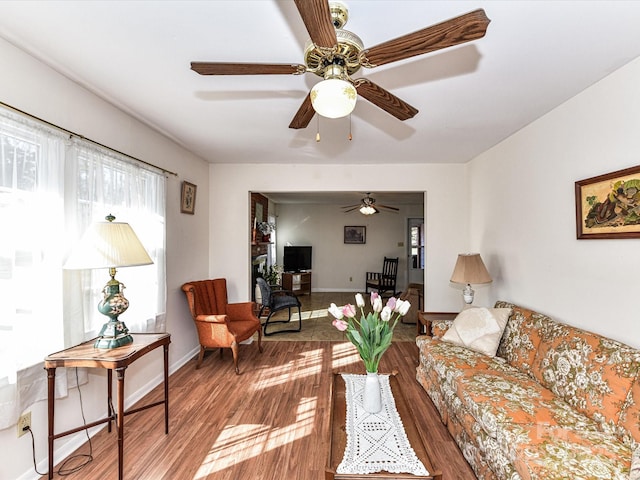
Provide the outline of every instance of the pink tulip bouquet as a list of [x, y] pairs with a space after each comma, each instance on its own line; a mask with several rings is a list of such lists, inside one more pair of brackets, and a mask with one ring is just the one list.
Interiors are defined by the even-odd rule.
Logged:
[[[409, 302], [391, 297], [384, 307], [381, 296], [374, 291], [371, 295], [372, 312], [364, 313], [365, 301], [361, 293], [355, 295], [356, 307], [350, 304], [338, 308], [333, 302], [327, 311], [335, 318], [332, 323], [339, 330], [345, 332], [346, 336], [356, 347], [364, 363], [367, 372], [377, 372], [380, 359], [391, 343], [394, 329], [399, 319], [408, 313], [411, 306]], [[360, 311], [360, 319], [357, 318], [356, 306]]]

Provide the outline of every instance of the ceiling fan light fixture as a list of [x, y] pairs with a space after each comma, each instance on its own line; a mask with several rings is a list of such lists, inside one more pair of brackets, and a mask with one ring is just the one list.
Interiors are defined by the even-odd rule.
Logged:
[[366, 215], [371, 215], [379, 212], [378, 211], [377, 209], [371, 205], [362, 205], [359, 210], [361, 214]]
[[344, 68], [340, 65], [334, 64], [327, 67], [325, 74], [324, 80], [316, 84], [312, 89], [310, 93], [311, 102], [314, 109], [319, 115], [329, 118], [339, 118], [347, 116], [354, 110], [357, 99], [357, 92], [353, 84], [345, 79]]

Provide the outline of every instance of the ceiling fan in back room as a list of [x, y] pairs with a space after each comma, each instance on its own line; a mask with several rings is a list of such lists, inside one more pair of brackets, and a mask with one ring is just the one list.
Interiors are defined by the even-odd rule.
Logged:
[[350, 78], [362, 67], [371, 68], [468, 42], [483, 37], [490, 21], [482, 8], [365, 49], [363, 43], [357, 35], [342, 28], [348, 20], [348, 11], [346, 5], [340, 2], [329, 2], [325, 0], [295, 0], [296, 6], [310, 36], [304, 55], [304, 64], [237, 63], [229, 62], [191, 62], [191, 69], [202, 75], [258, 75], [287, 74], [300, 75], [308, 72], [316, 74], [324, 79], [316, 84], [305, 98], [288, 127], [295, 129], [306, 128], [316, 112], [328, 118], [339, 118], [351, 114], [359, 95], [401, 121], [411, 118], [418, 113], [417, 109], [366, 78]]
[[344, 213], [348, 213], [358, 209], [361, 214], [366, 215], [370, 215], [380, 213], [379, 209], [383, 209], [395, 212], [396, 214], [399, 210], [399, 208], [395, 207], [378, 204], [376, 204], [376, 200], [371, 196], [370, 192], [367, 192], [365, 197], [361, 199], [361, 203], [341, 207], [344, 211]]

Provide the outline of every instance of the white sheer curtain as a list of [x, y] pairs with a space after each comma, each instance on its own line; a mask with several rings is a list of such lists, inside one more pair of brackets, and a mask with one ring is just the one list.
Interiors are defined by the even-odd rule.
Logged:
[[64, 253], [63, 239], [55, 233], [61, 230], [59, 220], [63, 214], [64, 137], [56, 131], [38, 125], [3, 109], [0, 113], [0, 354], [0, 428], [12, 426], [23, 410], [19, 402], [17, 372], [42, 361], [46, 353], [63, 347], [62, 308], [62, 285], [60, 279], [60, 267]]
[[[92, 221], [101, 220], [109, 213], [132, 226], [154, 261], [152, 266], [121, 268], [117, 278], [127, 286], [125, 293], [132, 306], [121, 318], [132, 332], [163, 331], [166, 296], [165, 275], [165, 179], [163, 174], [83, 140], [69, 140], [68, 135], [4, 108], [0, 108], [0, 429], [15, 425], [18, 417], [29, 405], [46, 397], [46, 378], [41, 360], [48, 354], [93, 337], [107, 318], [98, 313], [97, 306], [102, 288], [108, 279], [108, 271], [62, 271], [62, 265], [72, 246]], [[57, 374], [57, 395], [64, 396], [67, 388], [66, 375]]]
[[[147, 250], [154, 263], [148, 266], [125, 268], [119, 270], [116, 278], [126, 286], [125, 295], [130, 302], [129, 308], [120, 318], [132, 332], [164, 331], [165, 323], [166, 286], [165, 281], [165, 179], [162, 174], [125, 160], [120, 156], [99, 147], [76, 141], [69, 149], [69, 164], [65, 194], [70, 200], [65, 202], [66, 207], [67, 230], [72, 236], [70, 244], [76, 242], [93, 221], [103, 221], [108, 214], [114, 215], [117, 221], [129, 223]], [[65, 300], [66, 344], [71, 345], [96, 336], [102, 325], [109, 319], [97, 311], [97, 304], [104, 286], [109, 279], [107, 270], [71, 271], [65, 273], [65, 279], [69, 288], [65, 288]], [[81, 291], [81, 298], [75, 295]]]

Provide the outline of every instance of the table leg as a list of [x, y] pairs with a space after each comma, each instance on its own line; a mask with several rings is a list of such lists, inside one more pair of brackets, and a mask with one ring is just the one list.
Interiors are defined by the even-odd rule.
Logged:
[[165, 434], [169, 434], [169, 383], [168, 385], [169, 373], [168, 365], [169, 359], [169, 344], [163, 346], [164, 354], [164, 395], [165, 417]]
[[54, 463], [54, 425], [55, 403], [55, 376], [56, 368], [47, 368], [48, 386], [48, 479], [53, 479]]
[[124, 446], [124, 379], [126, 367], [116, 369], [117, 379], [117, 413], [116, 422], [118, 434], [118, 479], [123, 480]]
[[112, 429], [112, 419], [114, 418], [114, 414], [112, 400], [112, 370], [107, 368], [107, 413], [109, 418], [108, 425], [108, 432], [110, 433]]

